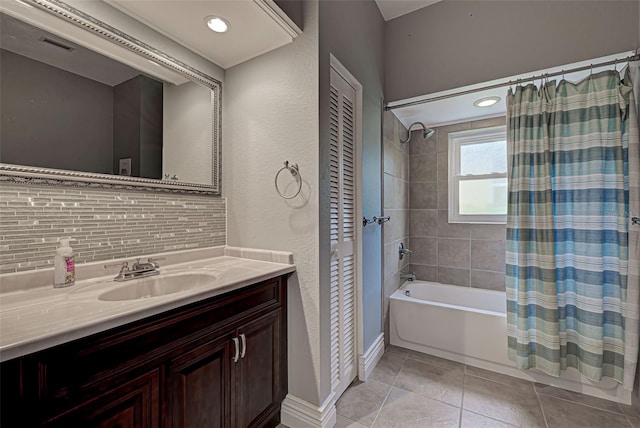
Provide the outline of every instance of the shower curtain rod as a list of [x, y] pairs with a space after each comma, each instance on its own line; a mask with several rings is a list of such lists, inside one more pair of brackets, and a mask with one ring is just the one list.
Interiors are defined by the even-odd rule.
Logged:
[[521, 83], [530, 82], [541, 79], [558, 76], [591, 69], [621, 63], [640, 60], [640, 54], [636, 54], [620, 59], [616, 59], [605, 62], [592, 64], [585, 66], [564, 70], [558, 72], [548, 73], [537, 75], [527, 78], [522, 78], [518, 79], [468, 90], [453, 93], [426, 99], [408, 102], [391, 106], [385, 106], [385, 110], [389, 111], [395, 109], [427, 103], [483, 91], [491, 89], [495, 89]]

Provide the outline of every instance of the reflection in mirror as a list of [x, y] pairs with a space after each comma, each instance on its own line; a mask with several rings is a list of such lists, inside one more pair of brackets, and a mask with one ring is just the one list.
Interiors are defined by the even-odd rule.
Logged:
[[156, 179], [174, 183], [214, 185], [214, 152], [212, 139], [214, 131], [213, 91], [208, 87], [182, 78], [176, 83], [162, 80], [8, 15], [0, 12], [0, 116], [0, 163], [7, 164]]

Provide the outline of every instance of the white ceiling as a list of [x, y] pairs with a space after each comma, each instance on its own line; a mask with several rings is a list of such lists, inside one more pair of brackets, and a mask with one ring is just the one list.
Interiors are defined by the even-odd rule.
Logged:
[[438, 2], [441, 0], [375, 0], [381, 12], [385, 21], [387, 21], [409, 13], [430, 5]]
[[[211, 1], [189, 0], [105, 0], [110, 4], [186, 47], [226, 69], [240, 63], [289, 43], [299, 34], [299, 30], [271, 0], [221, 0]], [[213, 15], [221, 17], [230, 22], [230, 29], [225, 33], [215, 33], [208, 29], [204, 21], [206, 17]]]
[[[603, 62], [612, 61], [616, 58], [622, 58], [634, 54], [634, 52], [624, 52], [581, 62], [568, 64], [543, 70], [538, 70], [496, 80], [412, 98], [389, 103], [389, 106], [394, 106], [409, 102], [433, 98], [497, 84], [505, 84], [500, 88], [481, 91], [416, 105], [398, 108], [392, 111], [405, 127], [417, 121], [422, 122], [427, 126], [433, 127], [443, 125], [506, 115], [506, 104], [505, 97], [509, 88], [509, 82], [549, 73], [559, 72]], [[491, 96], [499, 96], [502, 100], [493, 106], [481, 108], [473, 106], [474, 101]], [[576, 82], [588, 76], [591, 71], [588, 70], [565, 75], [566, 79], [570, 81]], [[613, 65], [600, 68], [593, 68], [593, 73], [608, 69], [613, 69]], [[617, 69], [621, 70], [626, 64], [622, 63], [617, 65]], [[559, 81], [562, 76], [549, 79]], [[539, 85], [541, 81], [534, 82]]]
[[[3, 13], [0, 17], [0, 44], [1, 48], [26, 57], [113, 87], [142, 73], [141, 72], [60, 37], [11, 17]], [[43, 36], [74, 49], [69, 51], [51, 45], [42, 41]]]

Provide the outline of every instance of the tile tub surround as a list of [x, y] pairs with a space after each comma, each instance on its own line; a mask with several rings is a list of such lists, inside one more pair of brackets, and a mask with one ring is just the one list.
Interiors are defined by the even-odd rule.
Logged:
[[0, 273], [13, 272], [53, 267], [53, 258], [60, 238], [70, 238], [78, 264], [88, 262], [184, 249], [209, 247], [226, 244], [226, 202], [223, 198], [203, 195], [127, 190], [113, 190], [12, 184], [2, 183], [0, 187]]
[[405, 349], [390, 346], [366, 383], [355, 381], [337, 402], [337, 428], [386, 427], [450, 427], [454, 428], [509, 427], [572, 428], [585, 427], [640, 427], [640, 417], [632, 407], [544, 385], [536, 384], [504, 375]]
[[385, 334], [385, 341], [389, 340], [388, 322], [389, 296], [400, 287], [400, 270], [408, 270], [409, 257], [405, 257], [401, 262], [398, 256], [398, 249], [401, 242], [411, 249], [409, 238], [409, 163], [408, 144], [400, 145], [399, 140], [406, 137], [407, 130], [391, 111], [384, 111], [383, 132], [384, 206], [383, 215], [391, 217], [390, 221], [382, 225], [384, 246], [383, 259], [383, 322]]
[[506, 237], [506, 225], [448, 223], [448, 137], [451, 132], [492, 127], [504, 124], [506, 118], [500, 117], [438, 127], [429, 144], [414, 137], [410, 143], [410, 199], [409, 224], [410, 238], [414, 253], [411, 259], [410, 270], [416, 273], [418, 279], [462, 286], [505, 291], [504, 260], [504, 248]]

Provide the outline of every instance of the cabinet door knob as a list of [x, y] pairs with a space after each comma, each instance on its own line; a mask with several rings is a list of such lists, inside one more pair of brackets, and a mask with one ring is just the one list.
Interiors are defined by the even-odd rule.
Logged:
[[236, 363], [238, 362], [239, 358], [239, 354], [240, 350], [239, 345], [239, 341], [237, 337], [234, 337], [232, 340], [234, 344], [235, 353], [233, 358], [233, 362]]
[[246, 353], [246, 339], [245, 334], [240, 334], [240, 338], [242, 342], [242, 348], [240, 356], [240, 358], [244, 358]]

